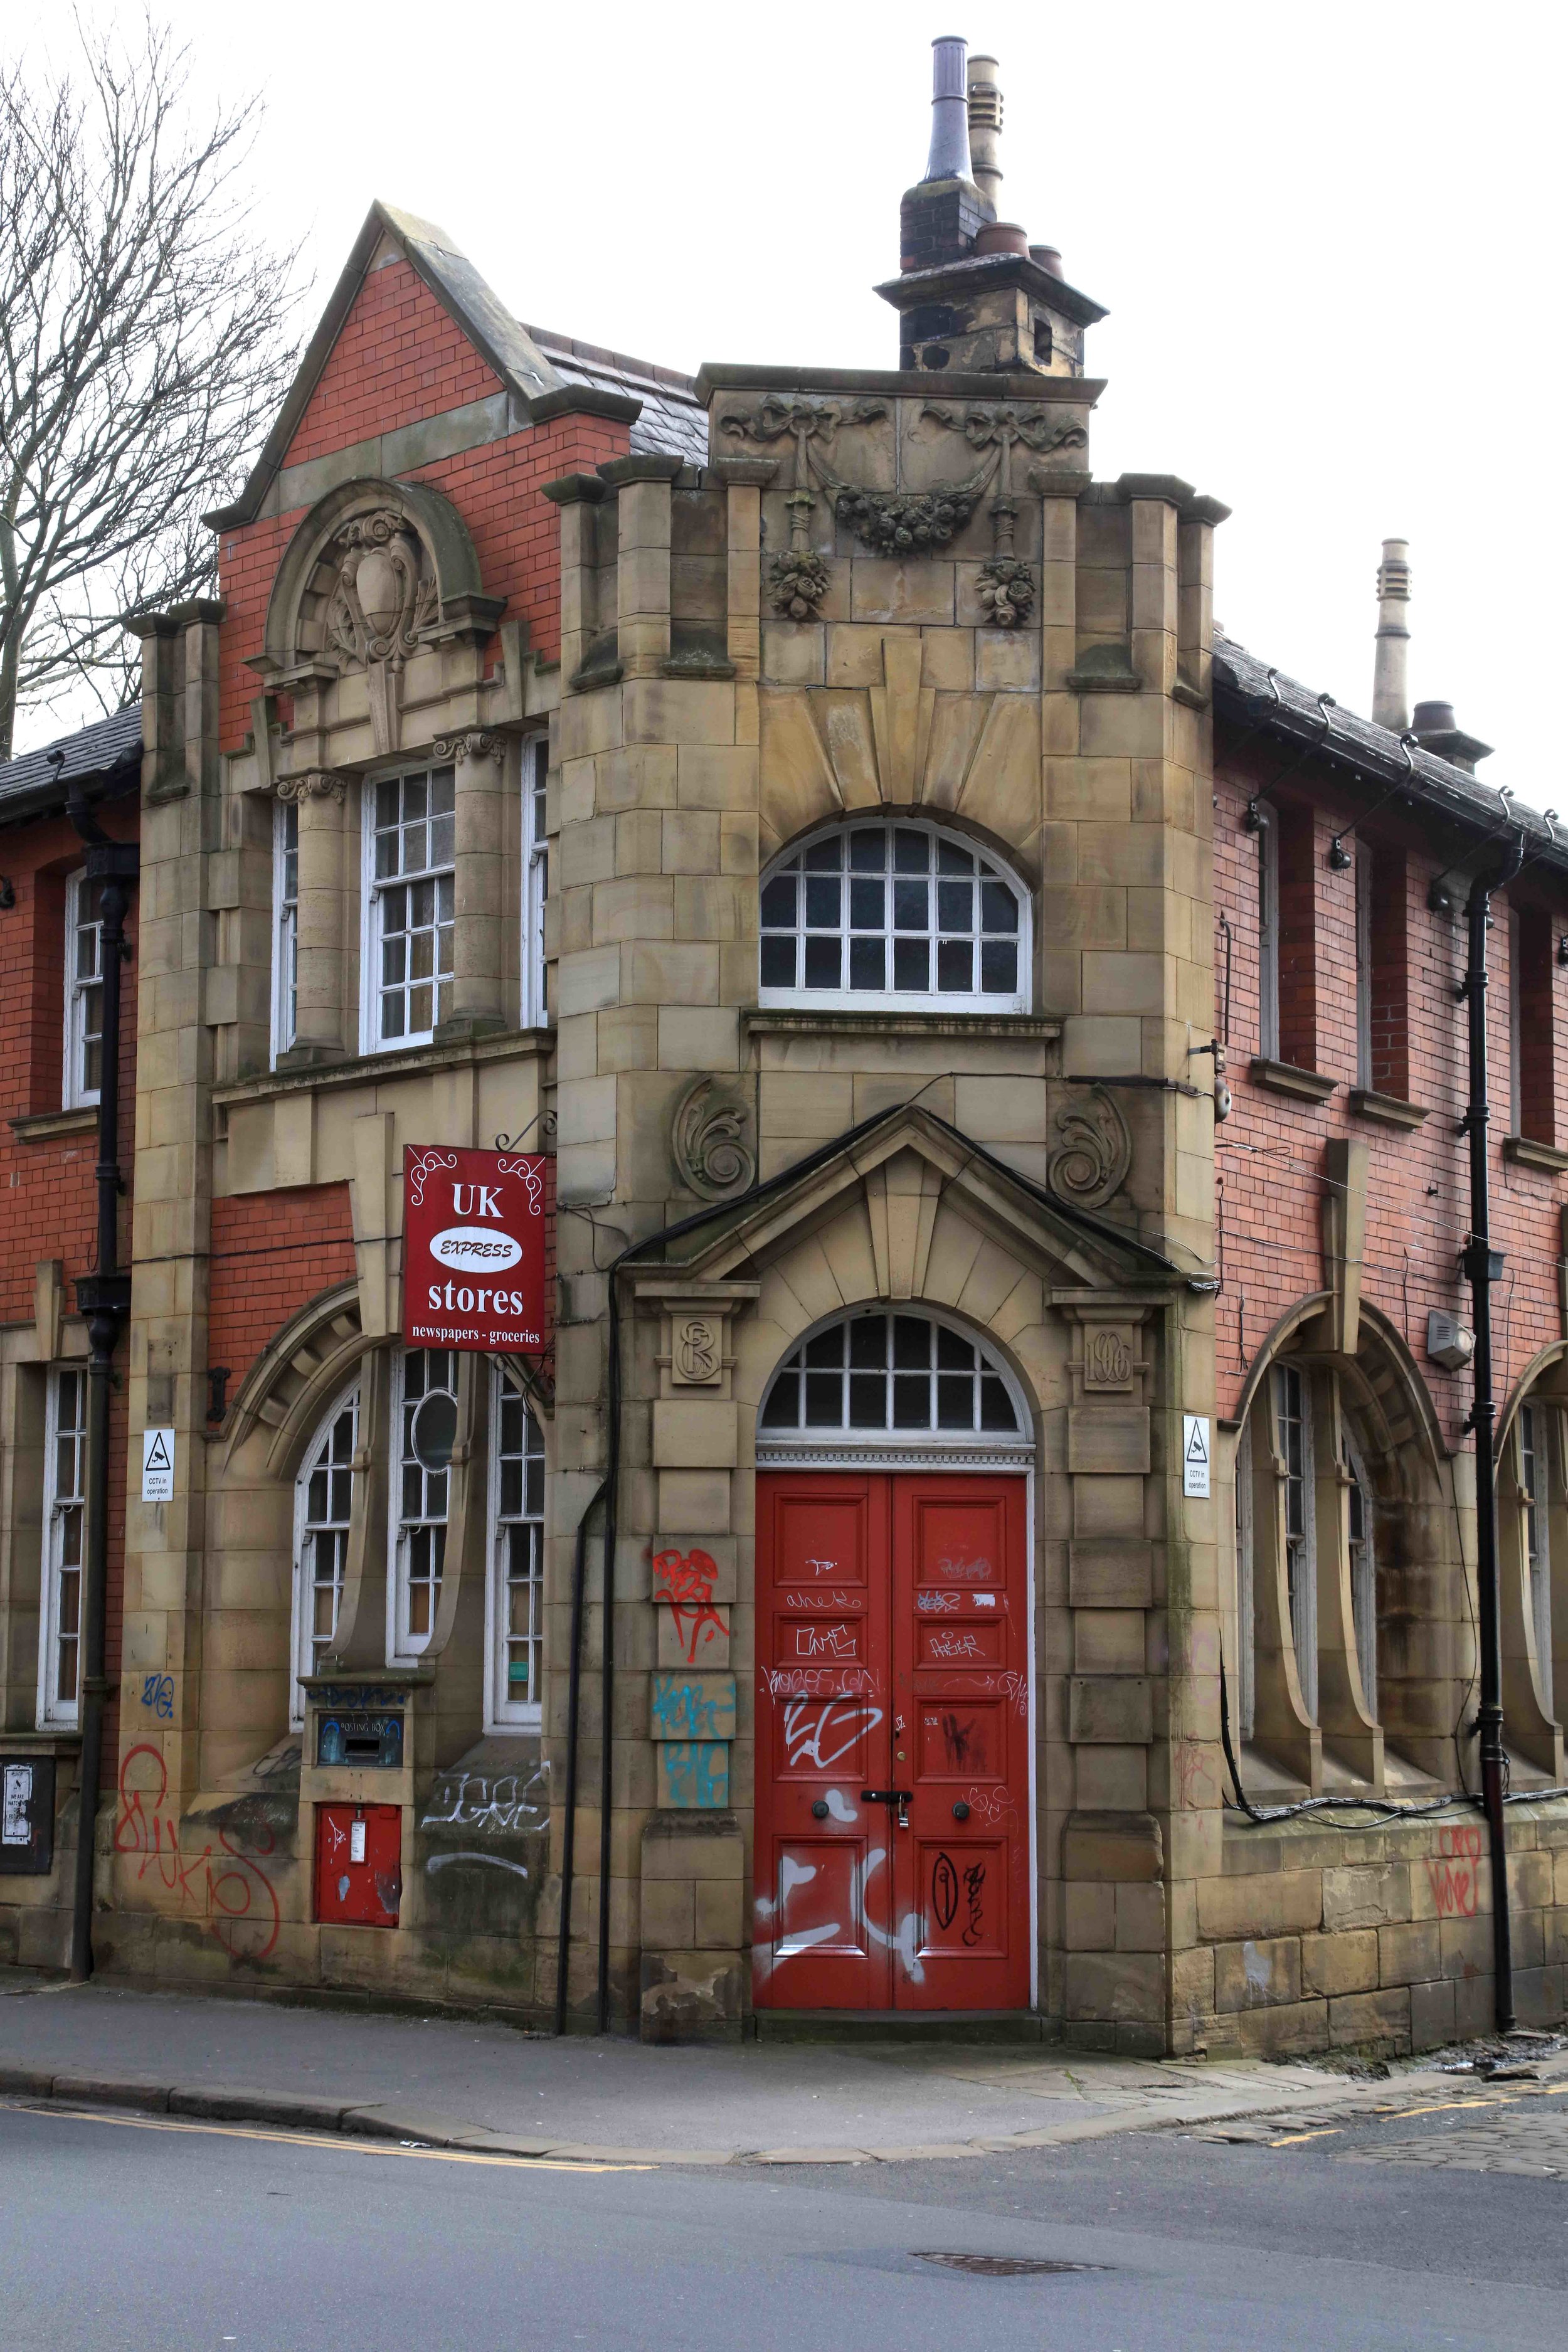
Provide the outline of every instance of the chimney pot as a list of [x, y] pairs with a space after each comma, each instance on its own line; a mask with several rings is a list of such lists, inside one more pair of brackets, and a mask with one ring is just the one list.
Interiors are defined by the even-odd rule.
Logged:
[[1415, 706], [1412, 731], [1418, 737], [1457, 732], [1457, 723], [1454, 707], [1450, 702], [1440, 700], [1425, 700]]
[[929, 182], [953, 179], [973, 180], [969, 137], [969, 121], [965, 71], [966, 41], [958, 37], [940, 37], [933, 41], [933, 84], [931, 137], [925, 180]]
[[994, 214], [999, 212], [1002, 172], [999, 161], [999, 142], [1003, 121], [1003, 107], [996, 58], [984, 54], [970, 58], [967, 68], [967, 112], [974, 183]]
[[1379, 609], [1375, 645], [1372, 716], [1373, 723], [1402, 734], [1409, 725], [1407, 663], [1409, 631], [1405, 613], [1412, 593], [1407, 542], [1401, 539], [1384, 540], [1376, 583]]
[[1019, 224], [998, 221], [984, 224], [975, 237], [974, 253], [982, 256], [999, 253], [1010, 253], [1027, 257], [1031, 250], [1026, 230]]
[[1030, 257], [1037, 266], [1049, 274], [1060, 278], [1064, 276], [1060, 250], [1051, 246], [1043, 244], [1035, 244], [1028, 247]]

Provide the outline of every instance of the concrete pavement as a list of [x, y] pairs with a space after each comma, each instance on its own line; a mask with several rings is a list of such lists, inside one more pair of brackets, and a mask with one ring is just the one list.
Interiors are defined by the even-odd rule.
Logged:
[[[1191, 2127], [1361, 2098], [1342, 2075], [1306, 2063], [1150, 2062], [1102, 2057], [1043, 2042], [1020, 2047], [765, 2042], [722, 2047], [649, 2047], [627, 2039], [548, 2038], [482, 2022], [354, 2013], [94, 1985], [66, 1988], [0, 1970], [0, 2092], [72, 2104], [279, 2124], [509, 2153], [690, 2164], [888, 2161], [986, 2154], [1153, 2128]], [[1407, 2077], [1440, 2091], [1451, 2076]]]

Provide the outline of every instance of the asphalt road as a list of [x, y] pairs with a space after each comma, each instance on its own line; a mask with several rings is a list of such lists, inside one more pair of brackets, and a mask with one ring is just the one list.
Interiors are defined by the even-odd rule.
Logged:
[[[1568, 2181], [1485, 2168], [1521, 2161], [1518, 2113], [1492, 2151], [1474, 2111], [1352, 2127], [1279, 2147], [1219, 2146], [1172, 2134], [1143, 2134], [984, 2159], [811, 2168], [589, 2170], [123, 2116], [76, 2117], [0, 2105], [0, 2343], [16, 2352], [558, 2352], [575, 2345], [638, 2352], [827, 2352], [888, 2344], [903, 2352], [1431, 2352], [1443, 2346], [1560, 2352], [1568, 2326]], [[932, 2253], [1088, 2264], [1083, 2270], [991, 2276], [931, 2262]], [[1418, 2144], [1445, 2161], [1381, 2158], [1379, 2147]]]

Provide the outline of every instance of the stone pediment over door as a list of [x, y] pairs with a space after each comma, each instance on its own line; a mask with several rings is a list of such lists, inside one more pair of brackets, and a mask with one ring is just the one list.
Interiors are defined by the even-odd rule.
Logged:
[[1163, 1294], [1182, 1277], [1159, 1254], [1030, 1184], [941, 1118], [917, 1106], [890, 1108], [776, 1179], [763, 1192], [715, 1212], [711, 1227], [689, 1238], [666, 1267], [693, 1280], [725, 1281], [765, 1272], [810, 1238], [847, 1215], [863, 1231], [865, 1279], [853, 1296], [896, 1300], [925, 1296], [944, 1223], [962, 1222], [974, 1247], [1004, 1254], [1021, 1272], [1054, 1289]]

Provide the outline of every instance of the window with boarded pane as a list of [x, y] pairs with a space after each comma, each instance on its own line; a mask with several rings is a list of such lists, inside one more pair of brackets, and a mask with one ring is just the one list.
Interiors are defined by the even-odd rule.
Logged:
[[496, 1725], [538, 1725], [542, 1697], [544, 1452], [541, 1430], [525, 1399], [496, 1368], [492, 1393], [492, 1716]]
[[[333, 1408], [307, 1457], [298, 1483], [295, 1583], [296, 1675], [317, 1674], [335, 1637], [345, 1572], [351, 1518], [353, 1459], [358, 1442], [359, 1391], [356, 1386]], [[302, 1695], [295, 1691], [294, 1721], [302, 1722]]]
[[1026, 1010], [1029, 983], [1027, 900], [1021, 887], [1003, 866], [970, 842], [931, 825], [879, 821], [837, 828], [796, 847], [764, 877], [761, 897], [760, 991], [764, 1007], [805, 1001], [852, 1008], [874, 1003], [1007, 1012]]
[[1007, 1382], [973, 1340], [924, 1317], [876, 1309], [831, 1325], [798, 1347], [773, 1376], [760, 1417], [760, 1430], [771, 1436], [852, 1435], [859, 1439], [991, 1435], [1017, 1440], [1026, 1434]]
[[101, 884], [81, 872], [71, 877], [67, 887], [66, 925], [67, 945], [65, 1069], [64, 1101], [67, 1108], [97, 1104], [101, 1082], [102, 1027]]
[[455, 771], [447, 766], [380, 781], [367, 787], [371, 980], [366, 992], [369, 1013], [367, 1048], [428, 1042], [438, 1024], [452, 1013]]
[[46, 1575], [43, 1639], [40, 1644], [39, 1718], [42, 1723], [71, 1724], [78, 1720], [81, 1588], [84, 1555], [86, 1438], [88, 1377], [82, 1370], [57, 1370], [49, 1374], [44, 1506]]
[[434, 1630], [441, 1590], [449, 1503], [450, 1461], [457, 1426], [458, 1358], [452, 1350], [410, 1349], [401, 1357], [396, 1410], [396, 1514], [394, 1528], [394, 1648], [398, 1656], [415, 1656], [425, 1649]]

